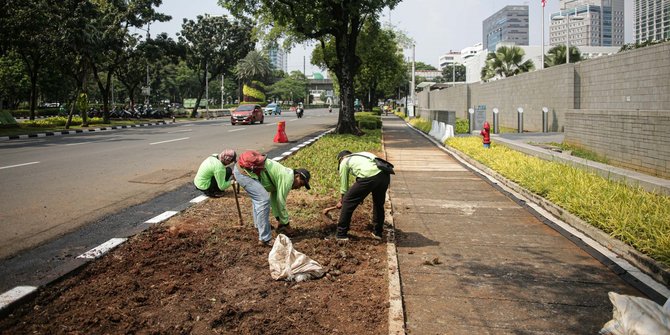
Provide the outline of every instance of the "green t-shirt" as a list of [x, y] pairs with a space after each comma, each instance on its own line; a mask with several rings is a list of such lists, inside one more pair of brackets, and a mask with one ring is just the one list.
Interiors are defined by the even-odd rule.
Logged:
[[[349, 175], [352, 175], [357, 178], [366, 178], [374, 176], [382, 172], [377, 167], [373, 159], [377, 156], [368, 152], [358, 152], [344, 157], [340, 163], [339, 167], [340, 183], [340, 193], [344, 194], [348, 191], [350, 183], [349, 180]], [[364, 157], [356, 155], [363, 155]]]
[[270, 194], [271, 206], [273, 216], [278, 217], [281, 224], [289, 224], [289, 216], [286, 207], [286, 200], [289, 192], [292, 188], [294, 177], [293, 169], [285, 167], [281, 164], [271, 159], [265, 159], [265, 168], [260, 174], [260, 180], [258, 176], [249, 170], [245, 169], [247, 175], [252, 178], [260, 181], [261, 184]]
[[226, 168], [218, 158], [218, 154], [213, 154], [204, 160], [201, 164], [194, 179], [194, 185], [201, 190], [207, 190], [211, 185], [211, 178], [214, 177], [220, 190], [224, 190], [230, 186], [232, 179], [226, 181]]

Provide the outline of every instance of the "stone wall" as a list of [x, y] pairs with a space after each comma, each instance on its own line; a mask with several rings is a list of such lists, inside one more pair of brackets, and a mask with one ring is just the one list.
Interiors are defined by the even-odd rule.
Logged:
[[607, 57], [584, 61], [576, 65], [576, 76], [575, 81], [577, 96], [575, 109], [598, 110], [664, 110], [670, 112], [670, 42], [664, 44], [623, 52]]
[[593, 110], [574, 110], [566, 113], [566, 121], [565, 142], [583, 147], [606, 157], [610, 164], [665, 178], [670, 178], [670, 113], [666, 111]]
[[669, 179], [670, 139], [667, 135], [670, 129], [670, 42], [633, 50], [571, 64], [565, 64], [508, 78], [490, 82], [459, 85], [438, 91], [420, 92], [417, 109], [424, 118], [435, 119], [429, 110], [454, 110], [458, 118], [467, 118], [467, 109], [480, 107], [486, 110], [486, 119], [491, 122], [493, 108], [498, 108], [500, 127], [517, 129], [517, 108], [524, 108], [524, 131], [542, 132], [542, 107], [548, 108], [548, 131], [564, 131], [566, 142], [578, 144], [608, 158], [615, 164]]

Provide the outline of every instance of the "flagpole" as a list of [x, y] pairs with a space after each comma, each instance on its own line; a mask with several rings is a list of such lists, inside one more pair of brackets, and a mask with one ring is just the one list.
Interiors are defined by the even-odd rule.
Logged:
[[544, 65], [545, 61], [544, 60], [545, 54], [544, 50], [545, 44], [545, 34], [544, 30], [545, 20], [545, 1], [547, 0], [542, 0], [542, 36], [541, 40], [542, 46], [541, 51], [542, 49], [541, 56], [541, 62], [540, 69], [544, 69]]

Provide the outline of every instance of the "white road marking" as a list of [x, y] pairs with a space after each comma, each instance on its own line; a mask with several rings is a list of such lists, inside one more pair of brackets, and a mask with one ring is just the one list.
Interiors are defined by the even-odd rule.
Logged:
[[209, 197], [205, 195], [201, 195], [191, 200], [190, 203], [199, 203], [203, 201], [208, 199]]
[[238, 128], [236, 129], [230, 130], [227, 132], [231, 132], [240, 131], [245, 129], [247, 128]]
[[0, 167], [0, 170], [5, 169], [24, 166], [35, 164], [41, 163], [38, 161], [35, 162], [32, 162], [20, 164], [8, 166]]
[[159, 223], [168, 219], [178, 213], [179, 212], [173, 211], [167, 211], [153, 218], [146, 221], [144, 222], [147, 223]]
[[106, 242], [78, 256], [77, 258], [93, 259], [98, 258], [105, 254], [107, 252], [126, 241], [128, 238], [112, 238]]
[[37, 287], [31, 286], [18, 286], [0, 295], [0, 310], [2, 310], [9, 306], [12, 303], [37, 290]]
[[176, 133], [185, 132], [190, 132], [193, 130], [191, 129], [186, 129], [182, 130], [179, 130], [171, 132], [168, 132], [168, 134]]
[[186, 138], [182, 138], [176, 139], [163, 141], [151, 143], [149, 144], [152, 145], [161, 144], [166, 143], [178, 141], [189, 139], [191, 137], [184, 137]]

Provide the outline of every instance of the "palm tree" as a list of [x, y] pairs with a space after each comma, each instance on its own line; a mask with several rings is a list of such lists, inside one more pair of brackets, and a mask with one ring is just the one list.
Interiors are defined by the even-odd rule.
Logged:
[[[565, 45], [558, 45], [551, 48], [547, 53], [545, 60], [545, 68], [566, 63], [566, 56], [565, 52], [566, 50]], [[570, 62], [573, 63], [583, 60], [581, 53], [577, 47], [571, 45], [570, 50]]]
[[525, 53], [519, 46], [501, 46], [494, 52], [488, 54], [485, 67], [482, 68], [481, 75], [482, 80], [488, 80], [495, 77], [503, 78], [513, 76], [522, 73], [532, 71], [535, 67], [531, 59], [522, 63]]
[[242, 60], [240, 60], [235, 68], [235, 72], [240, 84], [239, 90], [240, 96], [240, 101], [242, 101], [242, 87], [254, 80], [262, 80], [268, 77], [272, 72], [270, 63], [267, 57], [260, 52], [252, 49]]

